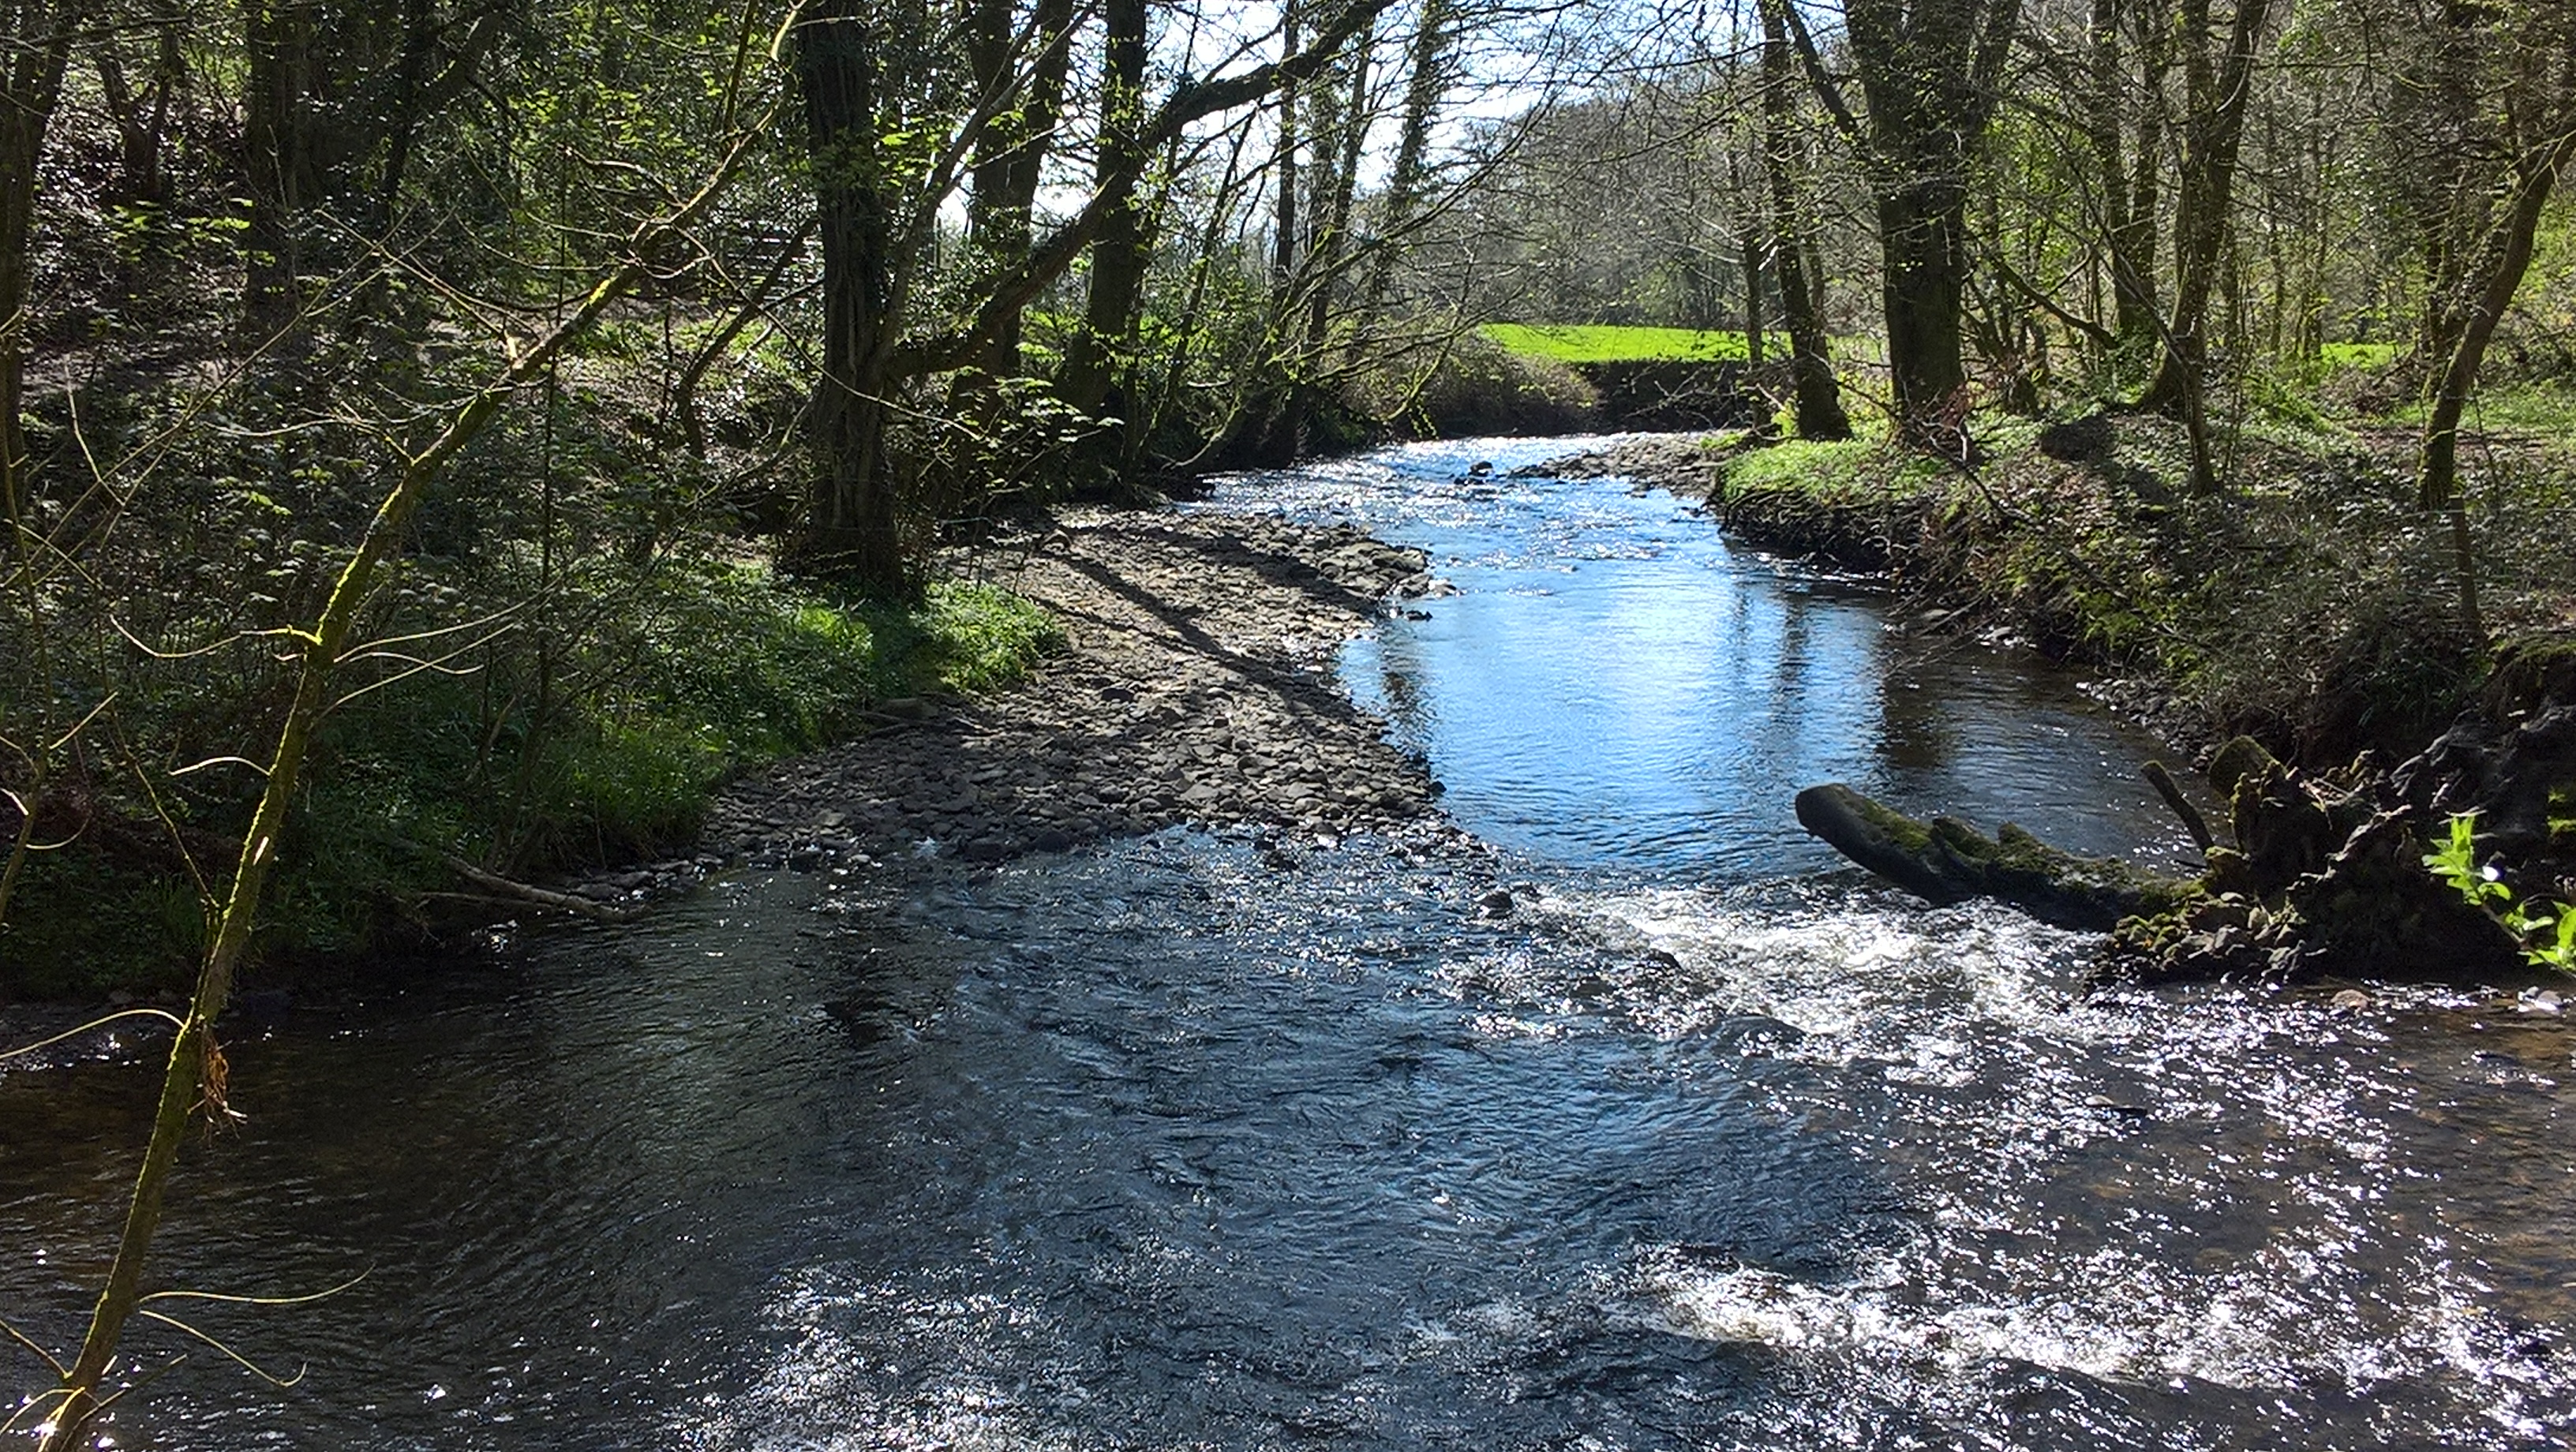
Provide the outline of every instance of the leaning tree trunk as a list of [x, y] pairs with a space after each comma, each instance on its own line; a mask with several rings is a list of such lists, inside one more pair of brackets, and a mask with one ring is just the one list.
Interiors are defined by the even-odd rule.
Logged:
[[1785, 330], [1788, 334], [1795, 423], [1800, 438], [1822, 440], [1847, 439], [1852, 431], [1840, 400], [1817, 288], [1808, 279], [1806, 257], [1810, 232], [1797, 172], [1795, 98], [1791, 90], [1791, 58], [1782, 11], [1788, 0], [1762, 0], [1764, 152], [1770, 203], [1773, 263], [1779, 282]]
[[2494, 332], [2521, 285], [2533, 256], [2538, 225], [2559, 174], [2576, 162], [2576, 24], [2570, 25], [2558, 63], [2556, 83], [2541, 116], [2540, 139], [2513, 158], [2505, 205], [2489, 227], [2472, 263], [2461, 269], [2467, 301], [2450, 309], [2456, 320], [2448, 353], [2437, 359], [2419, 467], [2419, 503], [2428, 510], [2450, 506], [2456, 492], [2457, 429]]
[[40, 1452], [72, 1452], [107, 1399], [98, 1395], [113, 1364], [123, 1329], [141, 1306], [143, 1275], [188, 1122], [197, 1108], [222, 1114], [227, 1069], [215, 1032], [283, 846], [283, 835], [314, 733], [338, 697], [334, 679], [378, 567], [406, 536], [411, 518], [429, 489], [461, 451], [481, 434], [512, 396], [545, 375], [564, 345], [583, 334], [648, 272], [647, 262], [704, 217], [747, 151], [737, 142], [708, 184], [671, 216], [640, 226], [628, 240], [629, 261], [597, 285], [568, 319], [523, 351], [416, 452], [405, 450], [404, 464], [308, 632], [301, 632], [299, 678], [265, 772], [264, 786], [196, 985], [167, 1060], [145, 1157], [130, 1197], [120, 1239], [80, 1351], [63, 1376]]
[[2474, 273], [2479, 289], [2458, 330], [2458, 340], [2439, 373], [2425, 427], [2419, 473], [2419, 505], [2430, 510], [2450, 506], [2456, 492], [2458, 427], [2496, 327], [2519, 289], [2533, 255], [2537, 227], [2557, 175], [2576, 153], [2576, 133], [2564, 138], [2522, 178], [2506, 214], [2498, 220]]
[[2526, 68], [2507, 99], [2508, 123], [2530, 140], [2512, 156], [2504, 204], [2478, 246], [2475, 261], [2462, 271], [2467, 300], [2455, 311], [2456, 335], [2433, 383], [2419, 466], [2418, 493], [2421, 507], [2448, 510], [2460, 612], [2464, 623], [2481, 640], [2485, 633], [2478, 600], [2474, 545], [2467, 514], [2457, 497], [2457, 430], [2496, 327], [2518, 291], [2532, 257], [2537, 228], [2559, 174], [2576, 162], [2576, 22], [2562, 12], [2549, 13], [2562, 30], [2512, 37], [2527, 47], [2519, 59]]

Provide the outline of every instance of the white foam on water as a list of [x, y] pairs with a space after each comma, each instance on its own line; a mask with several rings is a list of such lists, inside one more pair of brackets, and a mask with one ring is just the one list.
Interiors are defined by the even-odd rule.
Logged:
[[770, 1452], [1065, 1452], [1086, 1442], [1058, 1423], [1091, 1398], [1070, 1375], [1033, 1380], [1002, 1348], [1049, 1334], [1044, 1310], [987, 1294], [948, 1296], [885, 1285], [856, 1285], [830, 1273], [809, 1269], [784, 1284], [769, 1315], [783, 1342], [759, 1374], [737, 1392], [710, 1396], [678, 1419], [673, 1442], [694, 1449], [755, 1449]]
[[2241, 1278], [2191, 1286], [2160, 1275], [2105, 1282], [2089, 1294], [2045, 1293], [2010, 1302], [1960, 1298], [1956, 1287], [1908, 1281], [1925, 1267], [1881, 1266], [1884, 1274], [1820, 1285], [1754, 1266], [1707, 1269], [1672, 1262], [1649, 1271], [1638, 1291], [1648, 1321], [1673, 1334], [1830, 1362], [1895, 1362], [1915, 1375], [1975, 1376], [2000, 1361], [2136, 1384], [2194, 1381], [2238, 1389], [2295, 1390], [2332, 1380], [2359, 1394], [2385, 1382], [2449, 1372], [2491, 1388], [2500, 1419], [2508, 1422], [2546, 1375], [2527, 1352], [2515, 1351], [2493, 1316], [2447, 1290], [2431, 1300], [2432, 1314], [2393, 1337], [2376, 1337], [2272, 1286]]
[[1810, 1037], [1803, 1056], [1842, 1061], [1864, 1056], [1923, 1062], [1956, 1061], [1967, 1049], [1949, 1025], [1968, 1020], [2082, 1044], [2119, 1032], [2115, 1018], [2082, 1001], [2080, 976], [2068, 966], [2089, 950], [2089, 939], [2046, 927], [2005, 909], [1982, 907], [1933, 912], [1847, 900], [1785, 908], [1774, 894], [1672, 888], [1565, 894], [1550, 901], [1603, 940], [1669, 956], [1679, 967], [1641, 982], [1628, 1006], [1640, 1020], [1671, 1036], [1696, 1032], [1729, 1015], [1755, 1014], [1779, 1020]]

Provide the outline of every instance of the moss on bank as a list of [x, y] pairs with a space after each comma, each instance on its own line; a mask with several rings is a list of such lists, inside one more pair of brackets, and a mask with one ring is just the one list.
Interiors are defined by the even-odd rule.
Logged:
[[[691, 842], [714, 789], [746, 767], [849, 737], [888, 699], [988, 690], [1011, 681], [1063, 640], [1058, 625], [1037, 607], [994, 585], [943, 581], [910, 606], [847, 600], [777, 579], [758, 566], [703, 560], [579, 604], [616, 610], [564, 634], [565, 647], [529, 671], [516, 653], [448, 673], [424, 672], [350, 700], [325, 730], [258, 941], [268, 961], [354, 953], [429, 934], [455, 919], [453, 857], [509, 876], [670, 853]], [[99, 790], [91, 823], [66, 848], [32, 857], [0, 936], [0, 993], [62, 998], [177, 985], [191, 972], [205, 933], [205, 899], [195, 874], [217, 883], [230, 869], [221, 805], [166, 827]]]

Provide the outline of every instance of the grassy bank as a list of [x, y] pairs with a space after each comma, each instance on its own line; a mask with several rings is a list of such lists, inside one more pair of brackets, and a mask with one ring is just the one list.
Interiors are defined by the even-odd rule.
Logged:
[[[1043, 611], [993, 585], [946, 581], [908, 606], [851, 600], [779, 579], [757, 565], [707, 557], [581, 583], [553, 602], [545, 622], [530, 622], [439, 670], [378, 674], [383, 688], [353, 696], [332, 718], [317, 750], [257, 949], [270, 964], [366, 952], [489, 914], [461, 892], [455, 861], [510, 878], [679, 852], [690, 844], [714, 789], [742, 769], [861, 732], [887, 700], [986, 690], [1013, 679], [1062, 638]], [[79, 784], [85, 827], [67, 848], [30, 857], [0, 935], [0, 992], [55, 998], [175, 986], [191, 971], [206, 933], [208, 889], [228, 875], [249, 771], [219, 766], [192, 777], [204, 790], [151, 802], [112, 779]], [[418, 567], [405, 586], [417, 599], [436, 600], [434, 567]], [[200, 695], [173, 690], [172, 709], [188, 709]]]
[[[2132, 680], [2132, 702], [2187, 740], [2249, 733], [2286, 758], [2337, 767], [2366, 750], [2388, 765], [2418, 750], [2476, 695], [2486, 658], [2464, 623], [2452, 540], [2442, 519], [2415, 509], [2403, 437], [2275, 422], [2244, 425], [2233, 440], [2236, 490], [2202, 498], [2188, 494], [2188, 454], [2180, 428], [2162, 419], [2121, 416], [2043, 430], [2029, 421], [1985, 420], [1979, 434], [1989, 462], [1969, 472], [1876, 442], [1791, 443], [1739, 454], [1722, 471], [1715, 502], [1738, 535], [1771, 548], [1830, 557], [1857, 569], [1881, 570], [1927, 602], [1962, 611], [1962, 622], [2020, 637], [2054, 656], [2102, 665]], [[2500, 637], [2569, 629], [2576, 618], [2565, 561], [2576, 558], [2576, 453], [2560, 438], [2524, 438], [2471, 488], [2470, 518], [2485, 625]]]

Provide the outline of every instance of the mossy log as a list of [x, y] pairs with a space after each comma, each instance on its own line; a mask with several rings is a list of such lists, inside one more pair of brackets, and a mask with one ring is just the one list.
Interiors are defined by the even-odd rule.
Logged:
[[1984, 897], [2011, 904], [2054, 926], [2113, 932], [2115, 945], [2144, 976], [2169, 978], [2249, 974], [2284, 979], [2331, 971], [2450, 981], [2511, 975], [2522, 968], [2518, 943], [2502, 923], [2426, 870], [2413, 810], [2383, 809], [2371, 796], [2304, 775], [2242, 737], [2213, 756], [2208, 778], [2227, 804], [2231, 843], [2207, 848], [2208, 870], [2197, 878], [2165, 877], [2114, 859], [2087, 858], [2052, 847], [2008, 823], [1991, 839], [1951, 818], [1917, 821], [1838, 783], [1807, 788], [1795, 800], [1803, 827], [1881, 877], [1937, 904]]
[[2005, 823], [1991, 839], [1956, 819], [1938, 816], [1925, 823], [1875, 801], [1844, 784], [1832, 783], [1803, 789], [1794, 800], [1798, 819], [1804, 828], [1881, 877], [1934, 903], [1947, 904], [1984, 896], [2008, 903], [2053, 926], [2107, 932], [2123, 919], [2169, 909], [2195, 889], [2192, 880], [2153, 874], [2116, 859], [2084, 857], [2050, 846], [2014, 824]]

